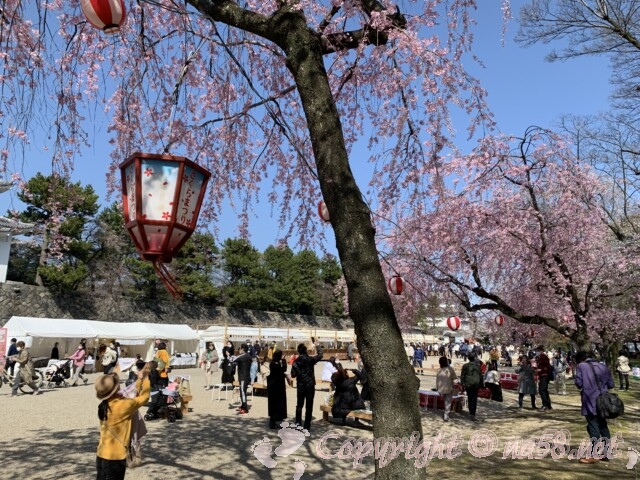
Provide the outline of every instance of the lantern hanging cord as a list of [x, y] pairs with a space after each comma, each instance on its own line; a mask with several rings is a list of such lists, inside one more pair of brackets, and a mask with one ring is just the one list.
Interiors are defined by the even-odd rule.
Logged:
[[170, 146], [173, 143], [171, 139], [172, 135], [173, 126], [175, 118], [179, 96], [180, 89], [188, 71], [190, 65], [195, 59], [200, 49], [204, 43], [204, 39], [201, 39], [197, 47], [192, 51], [188, 55], [177, 79], [172, 94], [172, 107], [170, 119], [167, 144], [164, 149], [164, 153], [169, 153]]
[[182, 297], [182, 290], [173, 277], [166, 266], [162, 261], [162, 259], [159, 259], [152, 262], [154, 270], [173, 297], [178, 299]]

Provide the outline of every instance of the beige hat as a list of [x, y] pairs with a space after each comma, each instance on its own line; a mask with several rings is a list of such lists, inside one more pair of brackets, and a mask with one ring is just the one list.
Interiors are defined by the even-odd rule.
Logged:
[[107, 399], [114, 395], [118, 391], [120, 387], [119, 385], [120, 381], [119, 377], [116, 373], [112, 373], [101, 376], [97, 379], [95, 383], [96, 395], [98, 399], [102, 400]]

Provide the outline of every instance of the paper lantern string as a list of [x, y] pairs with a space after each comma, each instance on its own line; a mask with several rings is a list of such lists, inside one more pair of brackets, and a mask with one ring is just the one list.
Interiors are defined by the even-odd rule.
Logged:
[[183, 296], [183, 292], [173, 276], [171, 274], [165, 263], [163, 263], [161, 258], [156, 259], [158, 260], [153, 260], [152, 263], [154, 270], [163, 283], [167, 289], [175, 299], [181, 299]]

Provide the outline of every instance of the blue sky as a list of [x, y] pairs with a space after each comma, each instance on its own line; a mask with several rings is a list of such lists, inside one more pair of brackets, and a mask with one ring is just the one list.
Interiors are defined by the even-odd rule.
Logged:
[[[508, 134], [521, 135], [529, 125], [552, 127], [562, 114], [586, 115], [598, 113], [608, 108], [611, 87], [609, 83], [610, 70], [608, 58], [602, 57], [586, 57], [563, 62], [549, 63], [544, 61], [545, 56], [555, 45], [538, 45], [528, 48], [522, 48], [513, 41], [518, 29], [515, 19], [508, 24], [508, 31], [502, 45], [502, 25], [501, 0], [480, 0], [476, 17], [478, 25], [475, 29], [475, 54], [483, 60], [485, 68], [480, 69], [470, 63], [467, 68], [480, 79], [489, 94], [489, 103], [496, 116], [499, 129]], [[76, 164], [73, 180], [92, 185], [101, 197], [101, 204], [106, 205], [114, 200], [106, 201], [105, 179], [109, 145], [104, 140], [96, 142], [94, 148], [87, 154], [86, 161], [81, 161]], [[275, 220], [268, 218], [269, 211], [266, 202], [263, 208], [259, 206], [255, 209], [261, 218], [253, 219], [251, 242], [262, 251], [276, 240]], [[33, 141], [28, 163], [21, 172], [27, 179], [39, 171], [50, 173], [50, 161], [46, 152], [38, 150], [39, 142]], [[11, 191], [0, 196], [0, 212], [12, 208], [22, 209], [15, 196], [15, 192]], [[227, 215], [222, 222], [222, 239], [236, 236], [236, 224], [233, 215]], [[512, 0], [512, 11], [515, 18], [526, 0]], [[105, 125], [95, 125], [96, 137], [104, 136]], [[467, 119], [462, 119], [457, 129], [464, 131]]]

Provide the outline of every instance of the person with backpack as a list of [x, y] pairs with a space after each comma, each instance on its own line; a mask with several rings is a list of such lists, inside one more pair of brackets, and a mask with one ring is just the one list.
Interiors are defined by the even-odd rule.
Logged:
[[601, 460], [606, 461], [611, 460], [606, 455], [599, 459], [593, 449], [598, 439], [606, 439], [606, 446], [610, 447], [610, 433], [606, 418], [598, 414], [596, 405], [599, 395], [608, 389], [613, 389], [615, 385], [612, 374], [606, 365], [593, 359], [588, 352], [580, 351], [575, 356], [577, 365], [574, 383], [581, 393], [581, 402], [582, 406], [581, 413], [587, 421], [587, 431], [592, 443], [592, 450], [589, 456], [579, 459], [579, 463], [592, 464]]
[[472, 421], [476, 421], [476, 415], [478, 395], [479, 389], [484, 387], [483, 376], [480, 367], [476, 361], [476, 356], [472, 354], [468, 356], [468, 363], [465, 363], [462, 368], [460, 380], [461, 385], [464, 387], [467, 394], [469, 412]]
[[302, 409], [306, 406], [304, 428], [308, 431], [310, 430], [313, 408], [313, 403], [315, 395], [315, 374], [314, 370], [316, 363], [323, 359], [323, 350], [321, 346], [317, 345], [317, 354], [312, 357], [308, 355], [306, 344], [300, 343], [297, 348], [298, 357], [294, 362], [292, 367], [291, 376], [296, 379], [297, 393], [296, 416], [296, 424], [302, 425]]

